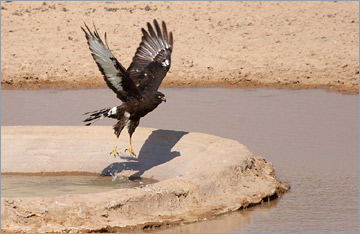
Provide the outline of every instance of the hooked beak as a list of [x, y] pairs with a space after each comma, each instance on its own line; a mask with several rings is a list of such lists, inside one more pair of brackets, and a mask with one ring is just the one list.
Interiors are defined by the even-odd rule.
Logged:
[[160, 99], [165, 102], [166, 102], [166, 97], [165, 96]]

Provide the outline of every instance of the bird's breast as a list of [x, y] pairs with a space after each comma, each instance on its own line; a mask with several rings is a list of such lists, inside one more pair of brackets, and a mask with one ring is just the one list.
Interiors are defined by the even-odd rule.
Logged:
[[151, 100], [144, 98], [140, 100], [132, 100], [126, 103], [124, 110], [130, 114], [130, 118], [139, 118], [144, 116], [155, 109], [159, 104], [159, 103], [152, 102]]

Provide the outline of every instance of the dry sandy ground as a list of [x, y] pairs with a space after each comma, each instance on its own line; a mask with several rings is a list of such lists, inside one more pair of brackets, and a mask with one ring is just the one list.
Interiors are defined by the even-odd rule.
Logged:
[[206, 86], [302, 88], [323, 88], [350, 93], [358, 93], [359, 79], [359, 2], [353, 2], [1, 2], [1, 88], [6, 89], [20, 89], [57, 88], [73, 89], [106, 87], [89, 51], [81, 27], [85, 21], [90, 25], [94, 22], [102, 35], [106, 30], [110, 47], [117, 58], [125, 67], [129, 65], [141, 38], [140, 28], [154, 18], [166, 21], [169, 30], [173, 31], [175, 41], [171, 69], [162, 86], [169, 87], [189, 87]]
[[[116, 173], [127, 176], [151, 178], [160, 182], [138, 188], [124, 189], [92, 194], [76, 194], [51, 197], [1, 198], [1, 232], [117, 232], [132, 229], [138, 230], [175, 224], [197, 221], [266, 201], [271, 197], [276, 197], [289, 189], [289, 185], [283, 184], [276, 179], [272, 164], [259, 157], [254, 157], [248, 149], [237, 141], [204, 134], [144, 128], [138, 128], [134, 135], [133, 142], [138, 158], [115, 158], [108, 155], [114, 141], [111, 126], [82, 127], [46, 126], [1, 126], [1, 143], [7, 147], [1, 147], [1, 173], [12, 172], [82, 172], [103, 174]], [[119, 140], [120, 151], [128, 146], [128, 137], [125, 133]]]

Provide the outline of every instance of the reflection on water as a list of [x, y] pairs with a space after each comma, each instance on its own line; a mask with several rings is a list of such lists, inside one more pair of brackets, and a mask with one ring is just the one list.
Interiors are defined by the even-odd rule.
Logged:
[[[243, 232], [250, 232], [250, 230], [244, 231], [254, 220], [255, 216], [269, 217], [270, 215], [269, 211], [277, 207], [279, 203], [280, 199], [276, 199], [270, 202], [265, 202], [259, 205], [244, 209], [231, 213], [225, 214], [219, 217], [207, 219], [197, 223], [183, 225], [179, 225], [164, 229], [159, 230], [155, 230], [152, 232], [169, 233], [187, 233], [191, 232], [200, 233], [212, 233], [216, 232], [220, 233]], [[265, 228], [263, 232], [267, 232], [267, 229]], [[233, 228], [236, 227], [236, 229]]]
[[114, 189], [128, 188], [140, 186], [140, 183], [124, 179], [110, 177], [88, 176], [83, 175], [79, 176], [72, 175], [70, 176], [56, 176], [12, 175], [1, 175], [1, 197], [29, 197], [38, 196], [47, 197], [68, 194], [82, 194], [104, 192]]
[[[163, 230], [167, 232], [179, 231], [184, 232], [359, 232], [359, 97], [355, 95], [345, 95], [317, 90], [300, 90], [296, 91], [276, 90], [202, 89], [161, 89], [167, 98], [167, 102], [162, 104], [155, 110], [141, 120], [140, 126], [189, 132], [201, 132], [237, 140], [245, 145], [256, 155], [262, 156], [274, 164], [277, 177], [282, 181], [291, 185], [291, 191], [278, 200], [271, 202], [271, 209], [266, 204], [220, 217], [210, 221], [185, 225]], [[118, 105], [119, 102], [111, 90], [47, 91], [6, 91], [1, 91], [1, 121], [2, 125], [82, 125], [82, 113], [107, 107]], [[97, 125], [114, 125], [113, 119], [96, 122]], [[113, 134], [110, 127], [109, 134]]]

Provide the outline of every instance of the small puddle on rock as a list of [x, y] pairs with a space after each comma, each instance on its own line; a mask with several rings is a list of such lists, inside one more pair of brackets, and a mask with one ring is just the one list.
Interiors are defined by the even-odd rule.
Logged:
[[6, 174], [1, 176], [1, 197], [50, 197], [68, 194], [85, 194], [105, 192], [115, 189], [122, 189], [127, 188], [140, 187], [150, 183], [154, 183], [154, 180], [146, 179], [129, 180], [125, 178], [108, 176], [90, 175], [40, 175], [18, 174], [12, 175]]

